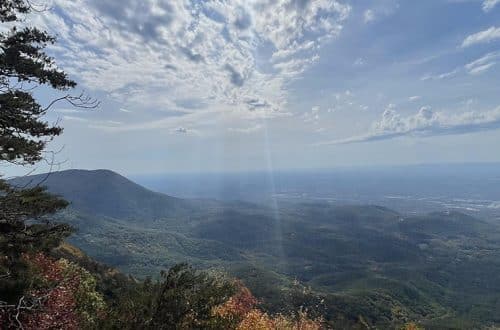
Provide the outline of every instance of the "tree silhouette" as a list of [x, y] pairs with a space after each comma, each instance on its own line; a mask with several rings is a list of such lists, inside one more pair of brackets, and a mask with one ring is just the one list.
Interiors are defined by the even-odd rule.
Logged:
[[[1, 0], [0, 5], [0, 21], [5, 27], [0, 35], [0, 163], [20, 165], [32, 165], [43, 159], [48, 142], [62, 133], [62, 128], [48, 123], [43, 117], [57, 102], [67, 102], [74, 106], [86, 108], [95, 108], [99, 103], [82, 94], [75, 96], [67, 94], [55, 99], [46, 105], [40, 104], [33, 95], [33, 91], [42, 86], [63, 93], [75, 87], [76, 83], [68, 78], [67, 74], [56, 66], [55, 60], [46, 54], [45, 47], [55, 42], [55, 38], [45, 31], [31, 25], [26, 21], [29, 14], [37, 10], [29, 0]], [[72, 231], [68, 225], [51, 223], [48, 216], [67, 206], [67, 202], [46, 192], [43, 188], [35, 186], [16, 188], [0, 178], [0, 319], [8, 319], [12, 321], [12, 317], [19, 316], [19, 306], [30, 306], [30, 309], [36, 309], [37, 297], [30, 297], [27, 293], [31, 284], [23, 254], [49, 250], [56, 246]]]

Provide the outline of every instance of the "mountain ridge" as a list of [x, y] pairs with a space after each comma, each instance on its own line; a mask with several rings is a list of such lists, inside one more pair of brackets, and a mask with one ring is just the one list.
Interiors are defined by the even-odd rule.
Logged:
[[71, 207], [93, 215], [101, 215], [122, 218], [141, 218], [145, 220], [152, 220], [156, 217], [163, 214], [171, 209], [189, 207], [185, 201], [162, 193], [152, 191], [111, 170], [104, 169], [92, 170], [71, 169], [67, 170], [16, 178], [9, 181], [15, 186], [22, 187], [36, 185], [46, 186], [50, 192], [63, 197], [71, 203]]
[[[242, 279], [270, 311], [280, 312], [286, 303], [295, 281], [311, 288], [308, 294], [299, 299], [303, 302], [326, 301], [326, 317], [333, 318], [341, 314], [355, 320], [361, 315], [383, 329], [402, 313], [407, 319], [420, 320], [424, 324], [438, 328], [448, 322], [500, 322], [495, 309], [496, 292], [500, 292], [500, 232], [498, 227], [459, 212], [435, 212], [424, 215], [403, 215], [388, 208], [375, 205], [336, 205], [326, 202], [304, 203], [282, 203], [275, 209], [257, 204], [208, 200], [186, 200], [153, 192], [109, 170], [87, 171], [73, 170], [51, 174], [44, 183], [52, 193], [59, 193], [72, 202], [69, 208], [56, 216], [57, 220], [73, 225], [77, 230], [69, 241], [97, 260], [139, 277], [148, 277], [179, 262], [188, 262], [199, 268], [216, 268]], [[28, 178], [16, 182], [25, 184], [34, 178]]]

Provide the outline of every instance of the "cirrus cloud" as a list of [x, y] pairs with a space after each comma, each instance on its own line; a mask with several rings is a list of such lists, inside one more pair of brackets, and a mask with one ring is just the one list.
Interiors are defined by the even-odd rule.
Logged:
[[466, 37], [462, 43], [462, 47], [464, 48], [469, 47], [476, 44], [487, 43], [491, 42], [495, 40], [500, 39], [500, 27], [491, 26], [491, 27], [487, 29], [473, 34]]

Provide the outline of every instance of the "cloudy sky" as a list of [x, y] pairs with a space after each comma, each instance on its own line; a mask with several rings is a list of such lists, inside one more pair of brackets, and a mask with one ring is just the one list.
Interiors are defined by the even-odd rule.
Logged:
[[[49, 10], [31, 17], [29, 21], [41, 25], [58, 37], [58, 43], [49, 51], [82, 89], [103, 102], [97, 111], [81, 111], [60, 103], [47, 120], [61, 120], [65, 134], [50, 146], [54, 150], [65, 147], [58, 155], [63, 168], [110, 168], [126, 174], [180, 171], [226, 171], [249, 170], [447, 162], [500, 161], [500, 0], [423, 0], [417, 1], [371, 0], [211, 0], [52, 0]], [[41, 89], [38, 94], [44, 102], [55, 95]]]

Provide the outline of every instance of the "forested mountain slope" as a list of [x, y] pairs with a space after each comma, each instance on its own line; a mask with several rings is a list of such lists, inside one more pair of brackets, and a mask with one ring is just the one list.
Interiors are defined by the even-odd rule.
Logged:
[[[272, 312], [303, 305], [313, 307], [337, 322], [358, 322], [360, 316], [369, 323], [382, 326], [415, 319], [431, 327], [445, 324], [463, 328], [500, 323], [500, 234], [497, 226], [460, 213], [444, 211], [423, 216], [406, 216], [385, 208], [376, 206], [338, 206], [325, 203], [284, 204], [275, 209], [242, 202], [224, 202], [205, 200], [184, 200], [150, 191], [111, 171], [71, 171], [52, 173], [44, 182], [51, 192], [61, 195], [71, 202], [71, 206], [59, 216], [79, 230], [69, 240], [95, 258], [136, 276], [156, 275], [160, 270], [184, 260], [201, 268], [220, 268], [242, 279]], [[17, 179], [16, 184], [36, 183], [42, 176]]]

